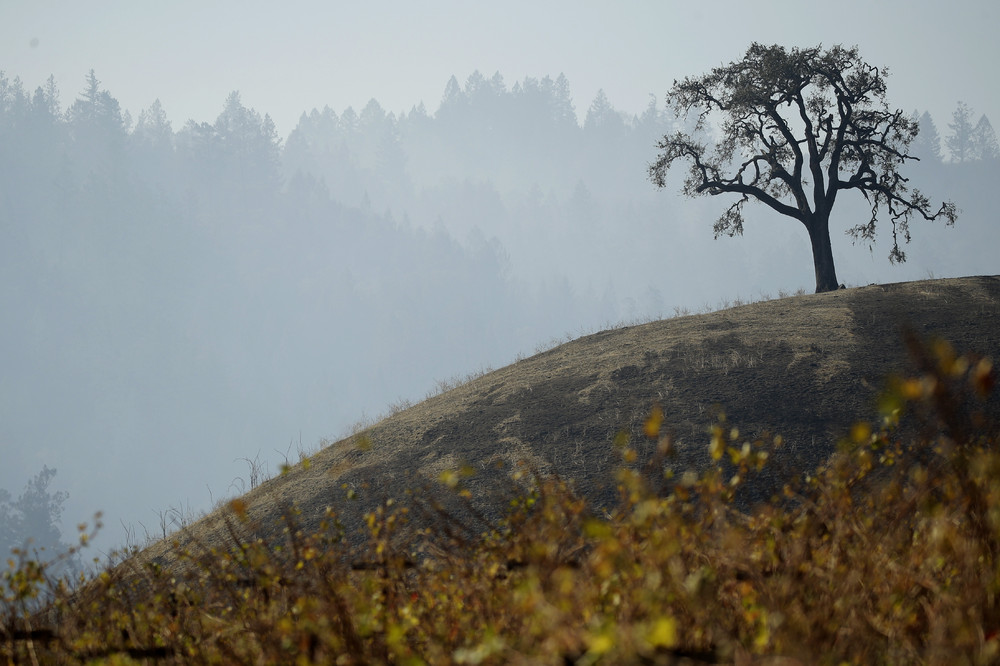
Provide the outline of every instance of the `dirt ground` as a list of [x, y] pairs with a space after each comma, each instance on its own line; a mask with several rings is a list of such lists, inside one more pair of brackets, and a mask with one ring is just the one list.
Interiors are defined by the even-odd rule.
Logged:
[[[510, 473], [522, 462], [539, 473], [556, 473], [569, 480], [598, 507], [612, 505], [616, 497], [614, 473], [622, 461], [613, 443], [618, 433], [627, 432], [641, 464], [650, 457], [654, 444], [642, 435], [642, 424], [655, 404], [661, 407], [677, 453], [667, 463], [678, 472], [708, 465], [708, 429], [722, 410], [744, 439], [783, 437], [770, 471], [749, 489], [748, 502], [768, 496], [785, 475], [813, 468], [826, 459], [857, 418], [876, 418], [875, 402], [888, 374], [906, 371], [909, 362], [899, 334], [905, 325], [921, 336], [946, 338], [959, 352], [974, 351], [1000, 360], [1000, 275], [879, 285], [781, 299], [596, 333], [512, 364], [396, 414], [312, 456], [310, 465], [264, 483], [245, 497], [256, 531], [272, 538], [280, 527], [280, 509], [292, 502], [302, 510], [301, 520], [307, 527], [316, 523], [327, 506], [334, 506], [350, 529], [368, 509], [389, 497], [448, 495], [438, 480], [442, 471], [466, 466], [476, 472], [466, 480], [476, 505], [496, 517], [496, 495], [511, 491]], [[224, 539], [218, 512], [191, 527], [188, 534], [206, 544]], [[164, 549], [162, 544], [151, 547], [150, 556]], [[345, 499], [352, 490], [359, 499]]]

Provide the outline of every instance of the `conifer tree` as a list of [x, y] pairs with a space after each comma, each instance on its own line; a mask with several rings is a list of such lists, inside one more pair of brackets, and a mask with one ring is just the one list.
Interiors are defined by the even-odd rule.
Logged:
[[973, 151], [976, 159], [985, 160], [993, 160], [1000, 159], [1000, 149], [995, 131], [985, 113], [980, 118], [973, 130], [972, 135]]
[[973, 137], [974, 127], [972, 123], [972, 112], [968, 105], [960, 101], [952, 115], [952, 122], [948, 124], [951, 132], [946, 139], [946, 144], [948, 148], [952, 162], [962, 163], [974, 159], [974, 150]]
[[918, 124], [919, 132], [912, 143], [912, 151], [914, 156], [920, 159], [934, 163], [942, 162], [941, 141], [935, 122], [927, 110], [918, 116], [916, 110], [911, 118]]

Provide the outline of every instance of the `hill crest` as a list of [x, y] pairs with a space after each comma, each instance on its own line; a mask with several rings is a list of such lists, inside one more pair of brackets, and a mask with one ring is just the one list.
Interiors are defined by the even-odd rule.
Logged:
[[[620, 464], [613, 442], [620, 433], [628, 433], [642, 463], [652, 455], [654, 444], [642, 437], [642, 425], [654, 404], [664, 410], [664, 426], [674, 437], [673, 469], [700, 468], [709, 463], [706, 431], [721, 409], [748, 440], [780, 433], [784, 441], [775, 469], [808, 470], [824, 460], [855, 419], [875, 417], [875, 402], [887, 375], [908, 367], [899, 331], [905, 325], [920, 336], [945, 338], [957, 349], [999, 358], [1000, 275], [878, 285], [760, 302], [706, 314], [692, 315], [590, 334], [489, 373], [397, 413], [322, 450], [284, 474], [264, 482], [243, 497], [254, 533], [270, 537], [281, 528], [281, 513], [290, 505], [298, 506], [304, 528], [317, 524], [327, 507], [334, 507], [349, 528], [381, 500], [404, 497], [407, 491], [433, 492], [443, 471], [465, 466], [476, 471], [466, 482], [475, 501], [485, 503], [496, 489], [507, 487], [510, 470], [521, 462], [540, 473], [558, 472], [598, 506], [615, 500], [614, 471]], [[224, 506], [170, 538], [212, 545], [226, 540], [223, 518], [231, 512]], [[170, 546], [162, 541], [146, 550], [149, 556], [163, 555]]]

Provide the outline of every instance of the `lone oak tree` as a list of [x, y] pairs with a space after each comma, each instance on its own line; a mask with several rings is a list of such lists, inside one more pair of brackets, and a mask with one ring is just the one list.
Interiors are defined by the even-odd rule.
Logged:
[[[682, 191], [689, 196], [733, 193], [742, 196], [726, 210], [714, 225], [715, 236], [743, 234], [743, 205], [752, 198], [803, 224], [809, 233], [814, 261], [817, 293], [838, 288], [829, 232], [830, 215], [840, 190], [860, 190], [871, 206], [871, 219], [846, 231], [857, 240], [874, 241], [878, 214], [884, 208], [891, 219], [893, 244], [888, 256], [892, 263], [905, 261], [905, 253], [899, 248], [899, 236], [909, 243], [909, 220], [915, 213], [930, 221], [942, 217], [951, 225], [958, 215], [954, 203], [946, 202], [933, 212], [929, 201], [896, 170], [907, 160], [917, 160], [906, 151], [919, 130], [916, 122], [900, 110], [891, 111], [885, 99], [887, 71], [861, 61], [856, 47], [790, 49], [753, 43], [742, 60], [714, 69], [704, 76], [676, 81], [666, 99], [679, 117], [697, 113], [697, 121], [691, 132], [680, 131], [663, 137], [656, 145], [662, 152], [649, 168], [649, 177], [656, 186], [664, 188], [667, 171], [677, 161], [691, 163]], [[714, 117], [720, 117], [719, 139], [711, 146], [705, 141], [707, 123]]]

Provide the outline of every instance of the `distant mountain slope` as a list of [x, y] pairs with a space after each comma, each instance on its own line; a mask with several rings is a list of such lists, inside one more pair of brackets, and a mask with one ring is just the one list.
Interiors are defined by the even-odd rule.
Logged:
[[[621, 463], [612, 443], [618, 433], [627, 430], [642, 462], [651, 454], [652, 444], [642, 436], [642, 424], [655, 403], [663, 407], [665, 427], [674, 434], [677, 455], [669, 463], [678, 471], [707, 464], [707, 429], [715, 420], [718, 406], [747, 439], [770, 432], [784, 436], [774, 469], [809, 469], [826, 458], [855, 419], [875, 417], [875, 401], [887, 374], [908, 368], [899, 330], [904, 324], [922, 336], [939, 336], [952, 342], [958, 351], [975, 351], [1000, 360], [1000, 276], [879, 285], [763, 302], [708, 314], [689, 316], [592, 334], [501, 369], [393, 415], [356, 436], [326, 448], [285, 475], [266, 482], [245, 497], [256, 533], [274, 536], [281, 527], [280, 510], [292, 502], [302, 510], [302, 523], [315, 524], [327, 506], [335, 506], [349, 527], [356, 526], [361, 513], [387, 497], [403, 498], [407, 489], [436, 488], [442, 471], [468, 465], [478, 472], [467, 481], [475, 501], [486, 497], [519, 461], [575, 481], [579, 489], [600, 505], [614, 501], [614, 470]], [[195, 537], [204, 544], [225, 538], [220, 519], [226, 508], [193, 525], [180, 539]], [[166, 545], [156, 543], [147, 554], [162, 554]], [[347, 488], [355, 491], [359, 499], [346, 501]]]

